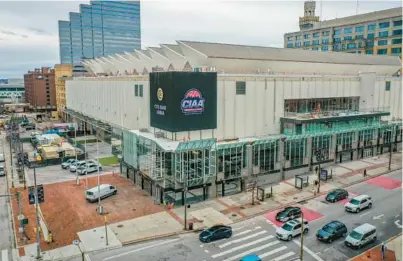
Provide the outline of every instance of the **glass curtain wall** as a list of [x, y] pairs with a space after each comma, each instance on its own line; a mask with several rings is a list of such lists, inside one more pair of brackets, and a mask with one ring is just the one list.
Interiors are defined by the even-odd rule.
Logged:
[[324, 159], [324, 161], [326, 161], [330, 159], [330, 155], [332, 147], [332, 135], [330, 134], [326, 134], [328, 135], [324, 135], [316, 136], [312, 137], [312, 156], [315, 162], [319, 162], [316, 159], [315, 155], [315, 151], [319, 150], [317, 149], [323, 149], [321, 150], [325, 152], [323, 153]]
[[68, 21], [59, 21], [59, 35], [60, 55], [60, 60], [62, 64], [72, 64], [73, 61], [72, 58], [71, 31], [70, 22]]
[[280, 141], [275, 139], [270, 140], [266, 140], [258, 141], [254, 142], [252, 147], [253, 155], [253, 162], [254, 168], [258, 166], [259, 170], [258, 173], [267, 173], [273, 171], [278, 170], [279, 154], [279, 147]]
[[307, 153], [306, 154], [307, 144], [307, 138], [301, 137], [296, 137], [292, 139], [288, 139], [285, 141], [284, 154], [285, 160], [290, 162], [290, 167], [298, 167], [304, 165], [304, 158]]
[[219, 145], [217, 149], [217, 164], [218, 172], [224, 173], [224, 180], [228, 180], [241, 177], [242, 169], [246, 167], [246, 143], [235, 143], [231, 144]]
[[309, 113], [317, 111], [318, 107], [320, 106], [321, 111], [342, 111], [347, 110], [354, 111], [358, 111], [359, 107], [359, 97], [339, 97], [337, 98], [332, 98], [310, 99], [305, 99], [285, 100], [284, 106], [285, 116], [289, 116], [294, 115], [298, 113]]

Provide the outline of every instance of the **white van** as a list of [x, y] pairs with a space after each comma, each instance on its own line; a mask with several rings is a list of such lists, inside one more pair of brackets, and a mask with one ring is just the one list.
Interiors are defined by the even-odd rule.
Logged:
[[[101, 184], [99, 187], [99, 191], [97, 186], [86, 191], [86, 200], [92, 203], [97, 201], [99, 197], [102, 199], [103, 199], [112, 195], [118, 194], [117, 193], [117, 188], [114, 186], [107, 184]], [[98, 194], [99, 192], [100, 194], [100, 195]]]
[[366, 223], [357, 227], [349, 233], [349, 234], [344, 241], [346, 246], [354, 248], [360, 248], [366, 245], [367, 244], [375, 242], [377, 237], [376, 228], [376, 227], [370, 224]]
[[0, 162], [4, 162], [5, 160], [4, 154], [1, 153], [0, 156]]

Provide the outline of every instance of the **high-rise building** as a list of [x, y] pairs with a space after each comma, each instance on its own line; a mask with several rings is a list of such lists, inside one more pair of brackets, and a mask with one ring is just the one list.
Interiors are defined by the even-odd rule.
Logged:
[[395, 8], [330, 20], [324, 21], [320, 21], [319, 17], [315, 15], [315, 1], [306, 1], [304, 4], [304, 16], [299, 18], [299, 23], [300, 31], [284, 34], [284, 48], [299, 48], [308, 50], [345, 52], [350, 53], [357, 53], [373, 55], [386, 55], [401, 56], [402, 50], [402, 7]]
[[55, 78], [55, 70], [47, 67], [43, 67], [40, 69], [36, 69], [32, 71], [28, 71], [28, 73], [24, 75], [25, 97], [25, 102], [29, 103], [32, 109], [39, 110], [51, 110], [56, 108], [56, 101]]
[[80, 13], [70, 12], [69, 17], [69, 21], [59, 21], [59, 32], [60, 60], [61, 64], [67, 64], [80, 65], [80, 61], [84, 59], [93, 58], [129, 51], [133, 51], [133, 49], [141, 49], [140, 3], [139, 1], [91, 1], [89, 5], [85, 4], [80, 4]]
[[59, 118], [60, 117], [62, 117], [64, 108], [66, 107], [66, 96], [65, 87], [66, 79], [73, 76], [73, 69], [71, 64], [56, 64], [55, 67], [55, 73], [56, 95], [56, 105]]

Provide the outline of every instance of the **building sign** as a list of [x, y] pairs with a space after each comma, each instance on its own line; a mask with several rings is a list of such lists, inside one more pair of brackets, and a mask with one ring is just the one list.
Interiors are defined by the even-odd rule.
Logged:
[[215, 129], [217, 126], [217, 74], [214, 72], [154, 72], [150, 74], [150, 114], [151, 126], [163, 130], [174, 132], [209, 129]]

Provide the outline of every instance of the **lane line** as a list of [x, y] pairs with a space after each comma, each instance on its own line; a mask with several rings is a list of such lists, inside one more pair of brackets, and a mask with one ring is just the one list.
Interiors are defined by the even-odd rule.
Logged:
[[274, 241], [272, 242], [267, 244], [251, 249], [248, 250], [244, 252], [228, 258], [222, 261], [231, 261], [238, 260], [243, 257], [249, 254], [254, 253], [255, 253], [261, 250], [272, 246], [281, 243], [278, 241]]
[[242, 227], [234, 228], [233, 227], [232, 231], [236, 231], [240, 230], [244, 228], [244, 226], [240, 226]]
[[271, 260], [272, 261], [280, 261], [285, 259], [295, 254], [293, 253], [295, 252], [289, 252], [287, 253], [282, 255], [276, 258]]
[[[305, 251], [309, 254], [315, 259], [318, 261], [324, 261], [323, 259], [316, 254], [314, 253], [309, 249], [305, 246], [303, 246], [304, 251]], [[294, 239], [293, 242], [299, 246], [300, 248], [301, 246], [300, 241]]]
[[208, 253], [210, 252], [206, 249], [205, 252]]
[[255, 244], [268, 240], [273, 238], [275, 236], [270, 235], [269, 236], [250, 242], [246, 244], [235, 247], [226, 251], [224, 251], [220, 253], [216, 254], [212, 256], [213, 259], [218, 257], [226, 255], [241, 249], [246, 248]]
[[2, 259], [0, 260], [4, 261], [8, 261], [9, 260], [8, 255], [8, 250], [6, 249], [4, 250], [2, 250]]
[[268, 232], [264, 230], [262, 231], [261, 231], [257, 233], [251, 235], [238, 239], [230, 241], [221, 245], [219, 245], [219, 248], [223, 248], [232, 244], [241, 242], [258, 236], [264, 234]]
[[90, 261], [91, 261], [91, 258], [90, 258], [89, 254], [85, 254], [84, 258], [85, 256], [85, 260]]
[[329, 248], [326, 248], [326, 250], [325, 248], [323, 252], [325, 252], [329, 250]]
[[370, 212], [367, 212], [363, 214], [360, 215], [360, 217], [362, 217], [372, 212], [373, 211], [368, 211]]
[[286, 245], [268, 252], [264, 253], [258, 256], [262, 259], [266, 257], [281, 251], [287, 249]]
[[246, 234], [252, 231], [251, 229], [247, 229], [249, 230], [245, 230], [239, 233], [232, 236], [233, 237], [239, 236], [245, 234]]
[[162, 245], [174, 242], [180, 240], [180, 238], [175, 238], [177, 239], [173, 239], [161, 242], [156, 244], [150, 245], [140, 248], [136, 249], [126, 252], [112, 256], [108, 257], [104, 259], [103, 260], [103, 261], [115, 259], [115, 258], [120, 257], [131, 254], [132, 253], [138, 252], [146, 249], [151, 248]]

